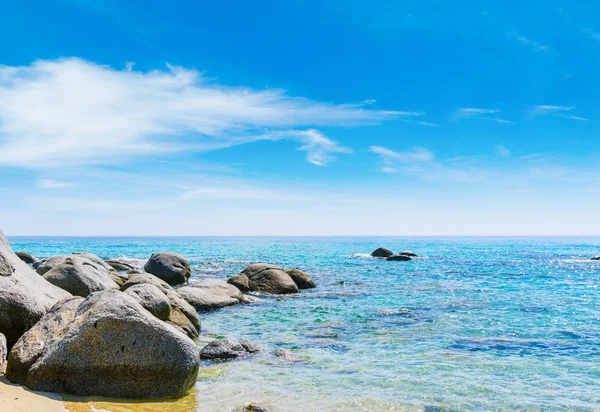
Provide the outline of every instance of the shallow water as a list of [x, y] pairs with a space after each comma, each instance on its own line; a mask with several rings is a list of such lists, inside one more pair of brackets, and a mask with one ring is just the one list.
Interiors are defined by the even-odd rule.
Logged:
[[[260, 303], [232, 307], [202, 316], [204, 341], [213, 336], [249, 339], [259, 343], [266, 351], [249, 359], [220, 364], [204, 363], [194, 392], [173, 410], [226, 411], [250, 401], [270, 407], [275, 411], [310, 411], [333, 410], [356, 411], [591, 411], [600, 409], [600, 263], [583, 259], [600, 253], [600, 238], [54, 238], [10, 237], [14, 250], [22, 250], [41, 257], [86, 250], [105, 258], [147, 259], [152, 252], [162, 250], [178, 252], [190, 259], [196, 277], [226, 278], [254, 262], [269, 262], [289, 268], [298, 267], [312, 275], [320, 287], [289, 297], [263, 297]], [[422, 256], [413, 262], [389, 262], [368, 258], [368, 253], [380, 245], [396, 251], [411, 250]], [[276, 348], [290, 348], [298, 361], [285, 363], [267, 353]], [[128, 410], [105, 405], [96, 409]], [[144, 410], [172, 410], [164, 403], [161, 408]]]

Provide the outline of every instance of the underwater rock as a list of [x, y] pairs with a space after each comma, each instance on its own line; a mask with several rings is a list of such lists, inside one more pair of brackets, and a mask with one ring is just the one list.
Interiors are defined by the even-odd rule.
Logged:
[[97, 396], [129, 398], [181, 397], [195, 384], [199, 367], [198, 351], [193, 341], [179, 331], [154, 317], [129, 295], [116, 290], [107, 290], [91, 294], [88, 298], [71, 298], [57, 304], [32, 328], [20, 338], [9, 354], [6, 376], [11, 382], [24, 385], [33, 390], [66, 393], [84, 396]]
[[297, 269], [290, 269], [285, 271], [292, 279], [296, 284], [299, 289], [307, 289], [316, 288], [316, 284], [314, 280], [306, 273]]
[[295, 361], [297, 359], [296, 358], [292, 351], [288, 349], [282, 348], [277, 348], [271, 352], [271, 354], [280, 360], [291, 362]]
[[245, 340], [237, 341], [228, 338], [220, 340], [214, 340], [207, 344], [200, 352], [200, 358], [208, 360], [226, 360], [244, 357], [248, 356], [261, 350], [259, 346], [252, 342], [246, 341]]
[[187, 260], [183, 257], [177, 254], [169, 252], [159, 252], [157, 253], [153, 253], [150, 258], [146, 263], [144, 267], [145, 271], [163, 280], [172, 286], [182, 284], [188, 281], [188, 280], [191, 275], [191, 268]]
[[386, 248], [380, 247], [372, 252], [371, 255], [371, 256], [376, 257], [386, 258], [393, 255], [393, 252], [390, 250]]
[[7, 346], [9, 350], [24, 333], [36, 324], [45, 313], [60, 300], [71, 297], [71, 294], [51, 284], [36, 273], [33, 269], [14, 254], [3, 232], [0, 229], [0, 333], [4, 334], [7, 342]]
[[253, 404], [249, 404], [245, 406], [233, 409], [232, 412], [269, 412], [269, 409], [263, 406]]

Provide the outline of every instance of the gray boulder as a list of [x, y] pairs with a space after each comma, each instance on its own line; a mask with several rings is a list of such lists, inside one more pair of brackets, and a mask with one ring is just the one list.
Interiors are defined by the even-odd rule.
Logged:
[[386, 258], [392, 256], [393, 254], [394, 253], [390, 250], [386, 248], [380, 247], [372, 252], [371, 255], [371, 256], [376, 257]]
[[248, 405], [236, 408], [231, 411], [233, 412], [269, 412], [269, 409], [266, 407], [254, 404], [248, 404]]
[[169, 252], [159, 252], [151, 255], [144, 267], [145, 271], [156, 276], [173, 286], [187, 282], [191, 274], [191, 267], [185, 258], [177, 254]]
[[316, 284], [314, 280], [306, 273], [297, 269], [290, 269], [285, 271], [292, 279], [295, 283], [299, 289], [307, 289], [316, 288]]
[[260, 347], [254, 343], [245, 340], [237, 341], [230, 339], [223, 339], [221, 340], [213, 340], [200, 351], [200, 358], [208, 360], [226, 360], [244, 357], [248, 356], [253, 353], [260, 351]]
[[24, 262], [28, 264], [32, 264], [38, 261], [38, 259], [31, 255], [25, 252], [16, 252], [15, 254]]
[[162, 280], [151, 274], [145, 273], [143, 274], [131, 275], [128, 281], [121, 287], [121, 291], [125, 291], [129, 288], [141, 284], [151, 284], [157, 287], [160, 291], [166, 295], [171, 306], [171, 311], [166, 322], [178, 328], [188, 335], [192, 339], [199, 337], [200, 327], [200, 319], [198, 314], [195, 309], [182, 298], [172, 287]]
[[43, 261], [40, 265], [37, 266], [36, 270], [38, 274], [43, 275], [49, 271], [56, 266], [64, 263], [68, 259], [76, 258], [81, 259], [85, 259], [93, 263], [96, 267], [100, 267], [109, 272], [113, 270], [112, 268], [101, 259], [93, 254], [81, 252], [77, 252], [70, 255], [55, 256]]
[[139, 267], [133, 265], [119, 260], [106, 260], [105, 263], [111, 267], [113, 269], [117, 271], [123, 272], [127, 272], [131, 270], [139, 270]]
[[6, 337], [2, 334], [0, 332], [0, 374], [4, 373], [6, 368], [6, 364], [8, 353], [7, 342]]
[[135, 285], [126, 289], [125, 293], [131, 296], [135, 299], [147, 310], [160, 320], [167, 321], [169, 318], [171, 310], [170, 299], [156, 286], [147, 282], [147, 284], [141, 284]]
[[404, 252], [399, 252], [398, 255], [403, 255], [411, 257], [418, 257], [418, 255], [413, 252], [409, 251], [402, 251]]
[[241, 274], [246, 275], [249, 280], [249, 290], [254, 291], [276, 294], [283, 294], [298, 293], [298, 287], [291, 277], [281, 268], [277, 266], [269, 264], [258, 263], [250, 266], [243, 270]]
[[43, 275], [43, 278], [54, 285], [63, 289], [75, 296], [87, 297], [91, 293], [103, 290], [112, 289], [118, 289], [118, 287], [104, 267], [86, 258], [73, 255], [68, 257], [61, 263], [55, 266]]
[[123, 398], [149, 398], [182, 396], [195, 384], [199, 367], [198, 351], [193, 341], [176, 329], [154, 317], [129, 295], [113, 290], [94, 293], [86, 298], [71, 298], [56, 305], [30, 330], [20, 339], [9, 354], [6, 376], [11, 382], [24, 385], [33, 390], [66, 393], [84, 396], [99, 396]]
[[412, 257], [405, 255], [400, 254], [396, 254], [386, 258], [386, 260], [391, 261], [409, 261], [413, 260]]
[[249, 292], [250, 290], [248, 277], [244, 274], [237, 274], [239, 275], [234, 275], [230, 277], [226, 282], [236, 287], [243, 293]]
[[0, 332], [6, 336], [7, 346], [9, 350], [24, 333], [37, 323], [40, 319], [54, 304], [63, 299], [71, 297], [71, 294], [53, 285], [41, 277], [29, 266], [14, 254], [3, 232], [0, 229]]
[[238, 288], [222, 280], [212, 279], [201, 279], [189, 286], [180, 287], [176, 289], [177, 293], [198, 311], [209, 311], [245, 302], [244, 296]]

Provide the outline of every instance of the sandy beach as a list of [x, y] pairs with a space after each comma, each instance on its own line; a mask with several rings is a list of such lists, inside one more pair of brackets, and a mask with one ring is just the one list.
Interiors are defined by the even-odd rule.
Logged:
[[51, 412], [58, 411], [56, 412], [65, 411], [63, 403], [58, 395], [49, 393], [31, 391], [24, 387], [12, 384], [2, 375], [0, 378], [0, 409], [4, 412], [25, 412], [38, 411]]

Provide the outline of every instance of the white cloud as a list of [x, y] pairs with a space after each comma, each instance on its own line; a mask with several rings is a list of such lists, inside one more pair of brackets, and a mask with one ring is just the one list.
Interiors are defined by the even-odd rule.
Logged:
[[507, 33], [508, 36], [514, 39], [520, 43], [531, 48], [536, 52], [542, 51], [546, 51], [550, 48], [546, 45], [543, 45], [520, 34], [516, 32], [512, 31], [512, 32]]
[[600, 33], [595, 32], [591, 29], [585, 29], [587, 30], [583, 30], [583, 33], [588, 35], [593, 39], [599, 41], [600, 41]]
[[486, 120], [487, 120], [499, 123], [508, 124], [514, 124], [514, 122], [507, 120], [498, 118], [482, 117], [480, 118]]
[[37, 186], [42, 189], [56, 189], [69, 187], [73, 185], [72, 183], [64, 181], [60, 181], [51, 179], [41, 179], [37, 182]]
[[573, 106], [540, 105], [538, 105], [531, 108], [529, 112], [530, 116], [532, 117], [544, 115], [552, 115], [573, 120], [582, 121], [589, 121], [589, 119], [582, 117], [564, 113], [570, 113], [577, 109]]
[[[270, 140], [291, 139], [301, 143], [310, 163], [322, 165], [333, 158], [332, 153], [345, 153], [349, 151], [312, 128], [320, 126], [335, 127], [376, 124], [390, 118], [416, 116], [423, 113], [364, 109], [361, 104], [332, 104], [289, 96], [282, 90], [258, 90], [242, 87], [227, 87], [209, 82], [197, 70], [171, 66], [165, 71], [138, 72], [130, 62], [122, 71], [74, 58], [51, 61], [38, 61], [29, 66], [16, 67], [0, 66], [0, 164], [24, 167], [52, 167], [67, 164], [96, 164], [136, 155], [150, 155], [187, 150], [211, 150], [263, 139]], [[279, 138], [272, 137], [282, 131]]]
[[425, 162], [432, 161], [434, 157], [433, 153], [427, 149], [423, 148], [416, 148], [411, 151], [406, 152], [402, 152], [394, 151], [390, 149], [380, 146], [371, 146], [368, 150], [379, 155], [386, 161], [391, 160], [405, 162]]
[[467, 118], [476, 118], [495, 122], [500, 123], [513, 124], [513, 121], [505, 120], [500, 118], [485, 116], [487, 115], [500, 113], [502, 111], [500, 109], [476, 108], [461, 108], [456, 111], [455, 117], [456, 119]]
[[496, 149], [496, 154], [501, 157], [509, 157], [511, 156], [511, 152], [506, 146], [502, 145], [497, 145], [495, 149]]

